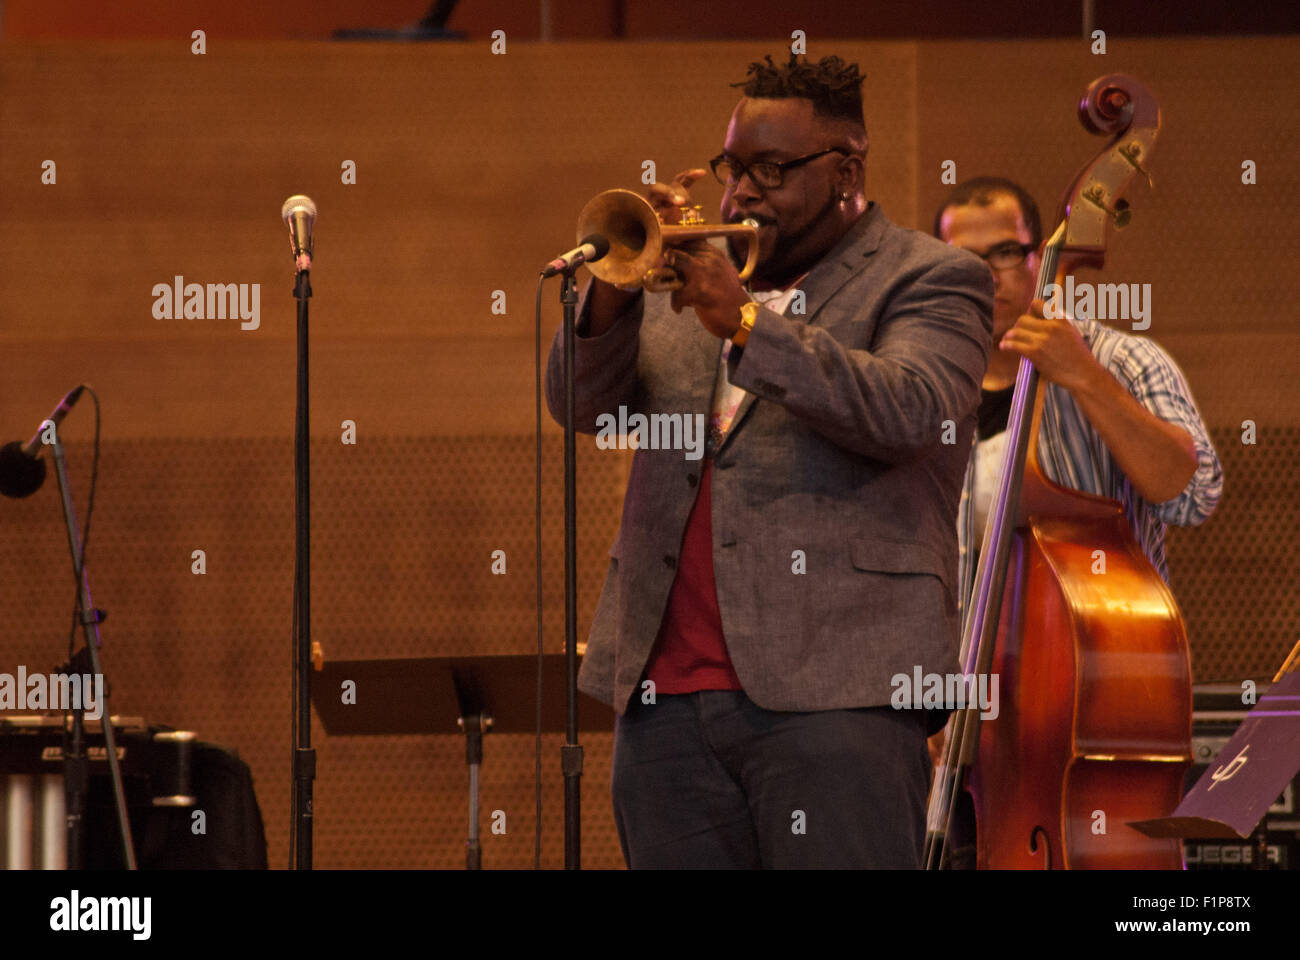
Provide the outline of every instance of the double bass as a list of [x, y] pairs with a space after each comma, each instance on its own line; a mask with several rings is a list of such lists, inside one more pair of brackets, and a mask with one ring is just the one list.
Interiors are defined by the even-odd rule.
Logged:
[[[958, 710], [950, 717], [944, 757], [935, 774], [929, 802], [924, 865], [931, 870], [948, 866], [952, 817], [961, 791], [968, 791], [975, 811], [977, 869], [1183, 868], [1179, 841], [1149, 838], [1127, 824], [1169, 814], [1178, 804], [1191, 754], [1191, 680], [1185, 627], [1172, 594], [1137, 542], [1119, 502], [1058, 486], [1045, 476], [1037, 459], [1043, 388], [1032, 362], [1020, 359], [1000, 477], [983, 538], [973, 592], [963, 611], [961, 662], [967, 677], [998, 675], [998, 715], [982, 720], [976, 708]], [[1079, 266], [1102, 267], [1109, 235], [1131, 219], [1125, 190], [1145, 172], [1160, 126], [1159, 106], [1146, 87], [1131, 77], [1114, 73], [1095, 80], [1081, 98], [1078, 116], [1089, 131], [1112, 139], [1074, 179], [1062, 202], [1056, 229], [1043, 245], [1036, 289], [1041, 300]]]

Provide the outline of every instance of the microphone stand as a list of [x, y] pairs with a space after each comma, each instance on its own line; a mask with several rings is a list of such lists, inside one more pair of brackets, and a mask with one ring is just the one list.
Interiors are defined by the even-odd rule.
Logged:
[[[84, 690], [80, 705], [72, 711], [72, 727], [70, 740], [65, 726], [64, 768], [66, 804], [66, 862], [69, 869], [82, 869], [85, 863], [84, 818], [89, 779], [88, 759], [85, 748], [84, 708], [85, 698]], [[99, 634], [100, 612], [92, 606], [86, 573], [83, 564], [82, 544], [77, 525], [66, 460], [58, 429], [54, 427], [52, 448], [75, 575], [80, 570], [78, 585], [81, 612], [79, 618], [93, 677], [105, 677], [99, 655], [100, 639]], [[137, 865], [111, 717], [108, 707], [108, 682], [104, 679], [101, 707], [101, 721], [121, 841], [127, 870], [136, 870]], [[69, 648], [69, 671], [75, 671], [77, 659], [73, 651], [74, 641]]]
[[564, 838], [565, 870], [581, 869], [580, 792], [584, 749], [578, 744], [577, 632], [576, 491], [575, 388], [575, 352], [577, 291], [574, 266], [562, 271], [561, 300], [564, 317], [564, 379], [565, 383], [564, 446], [565, 570], [566, 739], [561, 748], [561, 763], [565, 789]]
[[309, 269], [299, 269], [296, 275], [294, 294], [297, 304], [297, 397], [295, 451], [295, 580], [294, 595], [296, 624], [294, 682], [296, 716], [292, 766], [294, 807], [293, 839], [296, 870], [312, 869], [313, 813], [313, 789], [315, 774], [315, 752], [311, 747], [310, 547], [309, 422], [308, 361], [308, 302], [311, 294]]

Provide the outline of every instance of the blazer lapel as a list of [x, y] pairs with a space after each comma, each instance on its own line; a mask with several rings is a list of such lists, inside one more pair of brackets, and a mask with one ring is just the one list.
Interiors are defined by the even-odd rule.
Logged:
[[[782, 316], [811, 324], [816, 322], [821, 309], [848, 280], [865, 267], [869, 257], [878, 248], [881, 237], [889, 222], [877, 204], [870, 202], [867, 210], [837, 244], [808, 274], [799, 288], [805, 295], [803, 315], [792, 314], [793, 301], [787, 307]], [[715, 455], [725, 449], [744, 421], [750, 409], [758, 398], [754, 394], [746, 392], [739, 406], [731, 427]]]

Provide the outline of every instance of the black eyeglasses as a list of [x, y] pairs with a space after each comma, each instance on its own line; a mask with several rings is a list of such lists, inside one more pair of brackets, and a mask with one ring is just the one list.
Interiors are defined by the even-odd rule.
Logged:
[[783, 182], [785, 171], [799, 167], [829, 153], [839, 153], [845, 156], [852, 155], [846, 148], [835, 147], [786, 161], [764, 161], [747, 165], [736, 159], [727, 157], [725, 153], [713, 158], [710, 162], [711, 169], [718, 182], [724, 185], [737, 183], [747, 172], [758, 187], [765, 189], [779, 188]]
[[1013, 241], [1008, 241], [995, 246], [983, 254], [975, 253], [995, 270], [1007, 269], [1022, 264], [1030, 253], [1036, 250], [1037, 246], [1033, 244], [1023, 244]]

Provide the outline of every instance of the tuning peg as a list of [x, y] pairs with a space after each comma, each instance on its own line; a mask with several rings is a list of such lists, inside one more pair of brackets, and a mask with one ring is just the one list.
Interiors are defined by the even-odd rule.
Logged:
[[1103, 210], [1112, 218], [1117, 229], [1124, 229], [1131, 220], [1131, 213], [1128, 202], [1120, 198], [1113, 208], [1107, 205], [1105, 201], [1105, 192], [1102, 186], [1098, 184], [1093, 184], [1083, 190], [1081, 197]]
[[1153, 187], [1153, 181], [1148, 171], [1142, 167], [1139, 161], [1142, 153], [1141, 143], [1135, 140], [1119, 147], [1118, 152], [1138, 172], [1146, 179], [1149, 187]]

